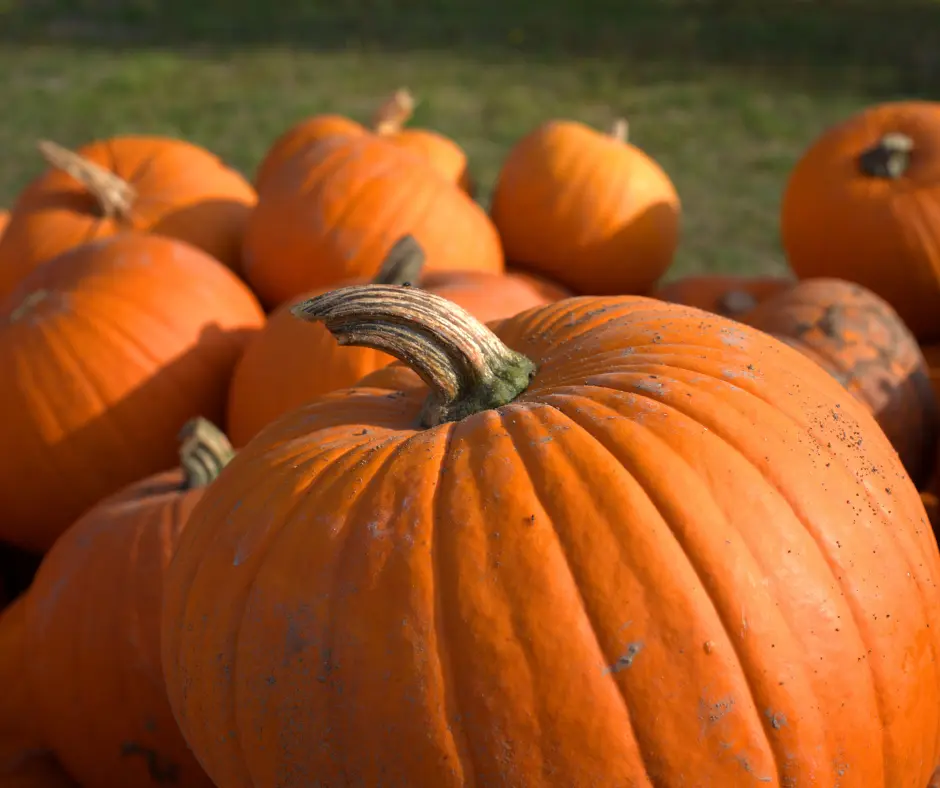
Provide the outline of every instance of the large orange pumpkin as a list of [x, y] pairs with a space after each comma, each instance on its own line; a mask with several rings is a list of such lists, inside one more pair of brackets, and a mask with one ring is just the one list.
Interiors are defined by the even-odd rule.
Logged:
[[504, 267], [502, 248], [495, 228], [477, 203], [409, 152], [374, 134], [356, 137], [333, 137], [301, 151], [290, 165], [278, 168], [248, 222], [244, 243], [244, 271], [247, 279], [264, 304], [272, 308], [311, 290], [328, 287], [353, 278], [373, 278], [392, 245], [403, 235], [412, 234], [426, 251], [431, 269], [474, 269], [500, 273]]
[[[341, 347], [323, 326], [297, 320], [290, 311], [292, 307], [323, 291], [314, 291], [283, 304], [270, 315], [266, 325], [251, 342], [236, 367], [229, 392], [227, 431], [235, 446], [242, 446], [270, 422], [322, 394], [353, 385], [366, 374], [394, 360], [385, 353], [364, 347]], [[522, 273], [498, 274], [479, 271], [422, 271], [426, 256], [412, 236], [405, 236], [392, 247], [375, 282], [389, 284], [413, 283], [458, 303], [480, 320], [487, 321], [507, 317], [531, 307], [562, 298], [567, 295], [563, 288]]]
[[46, 556], [27, 595], [25, 639], [29, 658], [26, 671], [32, 704], [41, 721], [42, 740], [80, 783], [88, 788], [140, 788], [168, 784], [191, 787], [213, 785], [199, 767], [179, 733], [164, 691], [159, 643], [164, 572], [193, 507], [233, 454], [225, 436], [203, 419], [188, 423], [181, 435], [180, 467], [136, 483], [90, 509], [60, 538]]
[[808, 148], [794, 169], [787, 184], [782, 203], [782, 240], [791, 266], [799, 277], [836, 277], [861, 283], [891, 303], [920, 341], [940, 341], [940, 125], [940, 103], [921, 101], [890, 102], [869, 108], [828, 130]]
[[0, 307], [0, 451], [0, 538], [32, 550], [45, 551], [68, 525], [93, 504], [135, 480], [175, 465], [177, 432], [187, 420], [200, 414], [222, 424], [230, 375], [252, 332], [263, 324], [264, 316], [255, 298], [230, 270], [194, 247], [162, 236], [128, 233], [80, 246], [34, 271]]
[[529, 310], [488, 330], [453, 303], [413, 288], [368, 286], [334, 290], [294, 309], [307, 319], [324, 321], [343, 343], [371, 345], [407, 360], [414, 370], [392, 364], [352, 388], [320, 398], [270, 427], [233, 460], [195, 508], [166, 578], [162, 658], [170, 700], [187, 741], [217, 785], [238, 788], [293, 784], [445, 786], [821, 786], [849, 788], [921, 788], [940, 759], [940, 558], [919, 497], [887, 439], [864, 407], [813, 362], [762, 332], [706, 313], [645, 298], [579, 298]]
[[727, 275], [699, 275], [683, 277], [656, 288], [650, 295], [661, 300], [698, 308], [727, 317], [739, 319], [763, 301], [793, 286], [793, 280], [784, 277]]
[[870, 291], [854, 283], [829, 279], [810, 279], [801, 282], [765, 302], [742, 318], [748, 324], [772, 334], [811, 358], [868, 407], [894, 446], [916, 484], [924, 483], [931, 472], [936, 454], [940, 411], [930, 383], [928, 368], [916, 340], [889, 304]]
[[426, 129], [404, 127], [413, 113], [415, 100], [411, 92], [404, 88], [397, 91], [378, 108], [372, 120], [371, 129], [341, 115], [329, 114], [312, 116], [294, 125], [277, 139], [259, 166], [255, 179], [256, 188], [261, 191], [272, 178], [274, 171], [306, 147], [333, 136], [363, 136], [372, 132], [400, 146], [414, 151], [445, 177], [472, 195], [474, 186], [469, 174], [466, 154], [456, 143], [439, 133]]
[[680, 201], [668, 176], [654, 160], [626, 141], [626, 125], [618, 122], [612, 134], [603, 134], [575, 121], [550, 121], [517, 142], [501, 170], [492, 199], [491, 216], [500, 233], [508, 259], [525, 268], [544, 275], [582, 294], [645, 294], [669, 267], [679, 239]]
[[244, 224], [257, 199], [253, 189], [244, 177], [206, 150], [185, 141], [161, 137], [124, 136], [91, 143], [73, 152], [47, 141], [39, 145], [51, 168], [27, 186], [13, 207], [10, 220], [0, 242], [0, 296], [7, 295], [30, 270], [79, 244], [127, 230], [149, 231], [184, 240], [202, 249], [234, 270], [240, 271], [240, 249]]

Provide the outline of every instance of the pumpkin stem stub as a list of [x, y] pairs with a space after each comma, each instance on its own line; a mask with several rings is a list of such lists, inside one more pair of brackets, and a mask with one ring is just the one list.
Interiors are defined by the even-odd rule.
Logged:
[[41, 141], [36, 144], [40, 153], [49, 165], [68, 174], [82, 185], [96, 200], [104, 217], [126, 221], [131, 217], [133, 205], [137, 197], [136, 190], [127, 182], [112, 172], [70, 150], [50, 141]]
[[373, 280], [373, 284], [394, 285], [410, 285], [418, 283], [425, 261], [424, 251], [413, 235], [405, 235], [395, 242], [386, 255], [376, 276]]
[[291, 311], [298, 318], [313, 322], [323, 322], [339, 344], [369, 347], [393, 355], [420, 376], [431, 390], [421, 414], [421, 424], [426, 428], [462, 419], [479, 412], [508, 404], [526, 390], [536, 369], [535, 364], [525, 356], [509, 348], [489, 329], [456, 304], [439, 296], [414, 288], [370, 284], [346, 287], [325, 293], [294, 306]]
[[223, 432], [205, 418], [198, 417], [186, 422], [178, 436], [180, 443], [180, 464], [184, 477], [183, 488], [188, 490], [207, 486], [215, 480], [235, 454], [234, 449]]
[[894, 180], [900, 178], [907, 172], [914, 147], [913, 141], [908, 135], [893, 132], [885, 134], [874, 146], [864, 151], [858, 158], [858, 162], [861, 172], [867, 176]]
[[381, 104], [374, 114], [371, 125], [374, 132], [380, 135], [390, 135], [399, 132], [412, 116], [416, 105], [416, 100], [411, 92], [406, 88], [400, 88], [389, 98]]
[[627, 143], [629, 140], [629, 122], [624, 118], [618, 118], [613, 123], [609, 135], [616, 140], [623, 143]]

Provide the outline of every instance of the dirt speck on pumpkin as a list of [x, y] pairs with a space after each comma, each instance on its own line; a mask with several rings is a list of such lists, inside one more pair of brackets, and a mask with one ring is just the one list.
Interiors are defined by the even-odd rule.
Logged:
[[631, 666], [635, 658], [640, 652], [644, 645], [640, 640], [629, 644], [624, 654], [619, 657], [615, 663], [605, 668], [605, 674], [615, 674], [627, 669]]

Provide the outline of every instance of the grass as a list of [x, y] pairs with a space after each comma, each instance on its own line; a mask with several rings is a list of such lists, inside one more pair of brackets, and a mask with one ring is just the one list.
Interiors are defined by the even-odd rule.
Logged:
[[660, 161], [677, 184], [685, 210], [683, 241], [673, 273], [696, 271], [775, 272], [784, 268], [778, 237], [778, 205], [786, 176], [800, 152], [821, 130], [871, 102], [903, 97], [936, 98], [940, 85], [940, 3], [779, 0], [771, 4], [699, 0], [511, 0], [348, 1], [283, 0], [270, 6], [247, 0], [0, 0], [0, 97], [1, 203], [11, 203], [19, 189], [42, 169], [33, 141], [44, 136], [68, 145], [119, 133], [173, 134], [203, 144], [250, 175], [269, 143], [294, 120], [317, 111], [338, 111], [364, 119], [379, 100], [398, 86], [408, 85], [421, 100], [414, 123], [435, 127], [465, 146], [481, 185], [490, 187], [510, 144], [547, 117], [571, 117], [604, 128], [619, 114], [630, 118], [632, 140]]

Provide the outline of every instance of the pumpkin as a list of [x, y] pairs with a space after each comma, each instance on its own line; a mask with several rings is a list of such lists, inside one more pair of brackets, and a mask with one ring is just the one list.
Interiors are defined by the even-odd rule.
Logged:
[[940, 530], [940, 500], [936, 492], [928, 491], [921, 491], [921, 499], [927, 513], [929, 521], [934, 530], [935, 534]]
[[683, 277], [658, 287], [651, 293], [652, 297], [665, 301], [694, 307], [727, 317], [740, 318], [763, 301], [791, 287], [793, 282], [785, 277], [725, 275], [699, 275]]
[[507, 259], [583, 294], [646, 294], [667, 269], [673, 257], [679, 238], [680, 203], [672, 182], [658, 164], [638, 148], [627, 142], [625, 121], [617, 122], [611, 134], [602, 134], [576, 121], [549, 121], [514, 145], [502, 168], [492, 197], [491, 216], [503, 240]]
[[928, 369], [928, 373], [933, 390], [936, 398], [940, 403], [940, 344], [933, 344], [929, 345], [922, 345], [921, 350], [924, 356]]
[[940, 754], [940, 559], [918, 493], [869, 412], [812, 361], [763, 332], [704, 312], [640, 297], [569, 299], [529, 310], [487, 329], [454, 303], [415, 288], [369, 285], [337, 289], [294, 308], [295, 314], [324, 324], [343, 344], [372, 346], [406, 361], [374, 372], [356, 387], [321, 397], [270, 426], [235, 457], [195, 508], [166, 577], [162, 633], [163, 663], [171, 707], [191, 748], [217, 785], [236, 788], [293, 784], [447, 786], [835, 785], [880, 788], [926, 785]]
[[30, 784], [25, 778], [31, 773], [37, 771], [42, 772], [46, 761], [51, 760], [51, 754], [42, 741], [40, 736], [39, 717], [29, 695], [24, 679], [27, 662], [34, 656], [27, 652], [25, 637], [27, 616], [25, 596], [19, 596], [0, 613], [0, 686], [4, 687], [0, 695], [0, 788], [16, 786], [18, 778], [24, 788]]
[[247, 280], [265, 305], [271, 309], [310, 290], [325, 288], [351, 278], [373, 278], [392, 245], [403, 235], [412, 234], [426, 251], [431, 269], [475, 269], [500, 274], [505, 267], [499, 237], [481, 206], [426, 165], [417, 164], [415, 155], [374, 134], [360, 137], [333, 137], [301, 151], [289, 166], [280, 167], [264, 191], [247, 225], [244, 241], [244, 269]]
[[822, 134], [805, 152], [791, 173], [784, 192], [781, 211], [782, 242], [791, 266], [799, 278], [834, 277], [858, 282], [889, 302], [921, 342], [940, 341], [940, 147], [936, 141], [940, 132], [940, 103], [921, 101], [888, 102], [868, 108]]
[[177, 728], [163, 686], [159, 635], [164, 574], [192, 508], [234, 453], [225, 436], [204, 419], [190, 421], [180, 435], [180, 467], [138, 482], [91, 508], [56, 543], [45, 558], [27, 595], [25, 646], [31, 656], [26, 669], [31, 700], [41, 720], [43, 739], [70, 773], [87, 788], [123, 788], [171, 783], [178, 786], [213, 786], [194, 759]]
[[3, 687], [0, 697], [0, 788], [78, 788], [77, 784], [69, 778], [39, 737], [38, 719], [27, 690], [24, 678], [29, 657], [25, 645], [26, 613], [25, 597], [20, 597], [0, 614], [0, 683]]
[[221, 424], [232, 370], [251, 334], [263, 324], [264, 316], [255, 298], [231, 271], [193, 246], [157, 235], [126, 233], [77, 247], [34, 271], [0, 307], [0, 465], [0, 539], [34, 551], [46, 551], [66, 527], [94, 503], [132, 482], [176, 464], [176, 433], [188, 419], [201, 415]]
[[253, 189], [243, 176], [229, 168], [209, 151], [184, 141], [161, 137], [123, 136], [88, 144], [73, 152], [51, 142], [40, 142], [40, 150], [51, 168], [28, 185], [12, 209], [9, 222], [0, 242], [0, 297], [8, 294], [31, 269], [82, 243], [111, 236], [125, 230], [150, 231], [189, 242], [239, 272], [241, 239], [245, 222], [257, 199]]
[[469, 174], [466, 154], [456, 143], [441, 134], [427, 129], [403, 128], [413, 113], [415, 100], [410, 91], [404, 88], [398, 90], [378, 108], [372, 120], [371, 129], [341, 115], [329, 114], [313, 116], [294, 125], [277, 139], [259, 166], [255, 179], [256, 188], [261, 191], [277, 169], [303, 149], [332, 136], [365, 136], [371, 132], [384, 137], [395, 144], [415, 152], [442, 175], [472, 195], [475, 187]]
[[836, 379], [871, 411], [894, 446], [915, 483], [922, 484], [928, 477], [934, 464], [938, 433], [938, 406], [931, 387], [926, 363], [915, 339], [889, 304], [869, 290], [851, 282], [828, 279], [813, 279], [804, 281], [766, 301], [743, 318], [748, 324], [773, 335], [811, 358]]
[[[11, 760], [6, 767], [0, 767], [0, 788], [79, 788], [78, 784], [73, 781], [53, 758], [41, 752], [19, 755]], [[3, 745], [0, 743], [0, 764], [4, 761]]]
[[9, 221], [9, 212], [5, 210], [0, 210], [0, 237], [2, 237], [4, 230], [6, 226]]
[[[250, 343], [236, 366], [229, 392], [227, 432], [236, 446], [242, 446], [269, 423], [321, 394], [353, 385], [364, 375], [391, 362], [393, 357], [370, 348], [340, 346], [324, 327], [296, 320], [290, 308], [320, 292], [315, 291], [284, 303], [270, 315], [266, 325]], [[404, 236], [391, 249], [374, 282], [389, 284], [420, 283], [421, 287], [456, 302], [484, 321], [507, 317], [525, 309], [565, 297], [563, 288], [522, 273], [502, 275], [480, 271], [422, 271], [426, 259], [422, 249], [412, 236]]]

